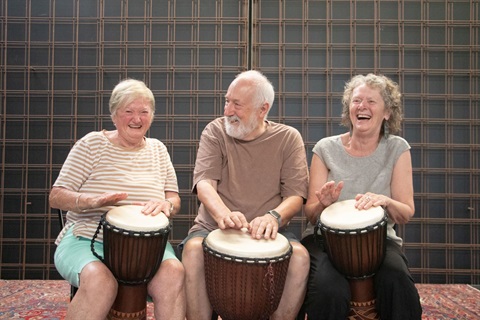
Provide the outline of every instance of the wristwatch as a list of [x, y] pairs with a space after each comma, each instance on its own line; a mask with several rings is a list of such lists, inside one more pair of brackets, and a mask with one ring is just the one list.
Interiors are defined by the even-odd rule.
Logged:
[[271, 210], [267, 212], [269, 214], [273, 216], [277, 220], [279, 228], [281, 225], [281, 216], [278, 212], [274, 210]]
[[170, 203], [169, 213], [171, 214], [174, 210], [174, 206], [173, 202], [167, 199], [166, 199], [163, 201]]

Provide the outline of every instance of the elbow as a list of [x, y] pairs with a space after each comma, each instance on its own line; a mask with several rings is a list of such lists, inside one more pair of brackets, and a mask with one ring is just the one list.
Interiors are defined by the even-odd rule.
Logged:
[[407, 223], [411, 220], [415, 213], [415, 209], [414, 204], [411, 204], [409, 207], [409, 209], [407, 213], [406, 220], [405, 224], [406, 223]]
[[51, 194], [53, 193], [50, 193], [49, 198], [49, 206], [52, 208], [58, 208], [56, 204], [55, 197]]
[[58, 188], [54, 187], [53, 187], [49, 195], [49, 204], [51, 208], [59, 208], [58, 197], [59, 192]]
[[410, 220], [410, 218], [402, 216], [400, 217], [398, 217], [395, 222], [398, 225], [402, 225], [407, 224]]
[[407, 224], [411, 219], [414, 215], [415, 211], [414, 208], [412, 208], [403, 214], [398, 216], [395, 222], [397, 224]]

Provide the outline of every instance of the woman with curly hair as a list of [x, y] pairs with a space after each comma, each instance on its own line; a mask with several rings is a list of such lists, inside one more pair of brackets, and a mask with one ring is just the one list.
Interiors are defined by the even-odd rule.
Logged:
[[373, 286], [376, 297], [373, 309], [383, 319], [421, 319], [422, 311], [418, 293], [408, 268], [408, 262], [401, 249], [402, 239], [395, 233], [394, 224], [406, 224], [414, 214], [413, 180], [410, 147], [407, 141], [395, 134], [400, 131], [402, 118], [402, 101], [398, 85], [390, 79], [381, 75], [369, 74], [355, 76], [346, 84], [343, 97], [342, 124], [350, 130], [346, 133], [321, 139], [314, 147], [310, 171], [309, 191], [305, 208], [308, 224], [303, 236], [302, 243], [310, 252], [311, 266], [306, 298], [303, 308], [308, 315], [308, 319], [345, 319], [349, 314], [352, 294], [348, 279], [335, 268], [327, 254], [323, 235], [315, 228], [320, 217], [331, 204], [346, 200], [351, 200], [355, 208], [362, 211], [381, 206], [388, 215], [387, 228], [386, 252], [383, 261], [373, 277]]

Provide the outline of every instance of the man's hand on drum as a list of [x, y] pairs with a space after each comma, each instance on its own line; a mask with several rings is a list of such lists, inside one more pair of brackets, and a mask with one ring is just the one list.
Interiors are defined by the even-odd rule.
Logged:
[[279, 228], [278, 221], [273, 216], [269, 214], [264, 215], [256, 218], [251, 221], [249, 231], [252, 237], [256, 239], [275, 239]]
[[337, 201], [339, 197], [344, 184], [343, 180], [342, 182], [341, 180], [336, 186], [335, 181], [329, 181], [324, 184], [320, 190], [315, 192], [315, 194], [318, 200], [324, 207], [325, 208], [329, 206], [333, 203]]
[[238, 211], [230, 211], [230, 212], [224, 215], [220, 218], [216, 220], [217, 224], [221, 230], [232, 228], [230, 229], [236, 229], [249, 228], [249, 225], [243, 213], [242, 213]]
[[380, 206], [384, 207], [388, 206], [389, 198], [383, 195], [376, 194], [369, 192], [368, 192], [364, 194], [357, 194], [355, 198], [356, 201], [355, 206], [358, 210], [367, 209], [374, 207]]

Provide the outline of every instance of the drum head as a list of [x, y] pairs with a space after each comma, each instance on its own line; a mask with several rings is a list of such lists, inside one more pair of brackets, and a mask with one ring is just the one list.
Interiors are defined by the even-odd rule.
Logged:
[[359, 210], [354, 207], [356, 200], [352, 199], [333, 203], [325, 209], [320, 216], [320, 222], [325, 226], [333, 229], [348, 230], [353, 230], [365, 228], [374, 225], [382, 220], [386, 214], [382, 207], [372, 207], [366, 210]]
[[131, 231], [142, 232], [146, 232], [159, 230], [165, 228], [169, 225], [169, 219], [162, 213], [154, 216], [150, 215], [146, 215], [141, 212], [143, 206], [135, 205], [124, 205], [111, 209], [106, 215], [105, 220], [114, 226], [120, 228]]
[[246, 229], [239, 230], [233, 229], [227, 229], [225, 230], [217, 229], [209, 233], [209, 234], [205, 239], [205, 245], [214, 250], [220, 253], [241, 258], [250, 258], [254, 259], [259, 258], [271, 258], [283, 255], [289, 252], [291, 246], [287, 238], [278, 233], [275, 239], [253, 239]]

